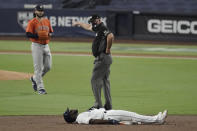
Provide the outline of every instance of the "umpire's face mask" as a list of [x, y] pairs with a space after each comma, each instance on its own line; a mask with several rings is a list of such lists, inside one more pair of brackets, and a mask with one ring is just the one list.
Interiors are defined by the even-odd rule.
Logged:
[[100, 19], [95, 19], [92, 23], [92, 29], [94, 32], [98, 32], [102, 22], [101, 23]]

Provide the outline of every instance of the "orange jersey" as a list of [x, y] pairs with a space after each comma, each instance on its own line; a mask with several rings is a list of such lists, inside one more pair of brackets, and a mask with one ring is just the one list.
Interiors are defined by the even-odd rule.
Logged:
[[[42, 18], [41, 21], [39, 21], [35, 18], [33, 18], [33, 19], [29, 21], [26, 29], [26, 32], [29, 32], [35, 34], [39, 31], [41, 30], [43, 31], [47, 31], [48, 33], [52, 33], [53, 31], [52, 27], [51, 26], [50, 21], [46, 18]], [[37, 43], [44, 44], [48, 44], [49, 42], [49, 40], [39, 40], [39, 37], [38, 39], [32, 38], [30, 38], [31, 41]]]

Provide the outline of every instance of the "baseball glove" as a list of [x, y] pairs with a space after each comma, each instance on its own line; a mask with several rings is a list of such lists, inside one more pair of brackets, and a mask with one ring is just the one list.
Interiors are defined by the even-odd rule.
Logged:
[[49, 33], [46, 31], [38, 31], [38, 38], [41, 40], [45, 40], [49, 39]]

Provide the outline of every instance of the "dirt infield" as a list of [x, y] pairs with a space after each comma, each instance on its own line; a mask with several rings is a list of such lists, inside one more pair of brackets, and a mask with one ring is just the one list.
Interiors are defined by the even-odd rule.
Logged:
[[32, 74], [28, 73], [15, 72], [13, 71], [0, 70], [0, 80], [20, 80], [29, 79], [30, 78]]
[[168, 116], [165, 124], [163, 125], [87, 125], [69, 124], [65, 123], [62, 116], [1, 116], [0, 119], [0, 131], [94, 131], [120, 131], [118, 130], [125, 131], [196, 131], [197, 129], [197, 116]]

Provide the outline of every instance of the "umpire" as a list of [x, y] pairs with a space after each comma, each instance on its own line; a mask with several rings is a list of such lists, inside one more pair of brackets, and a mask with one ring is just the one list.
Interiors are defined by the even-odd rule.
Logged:
[[110, 82], [109, 78], [110, 72], [110, 66], [112, 63], [112, 59], [110, 51], [114, 38], [113, 34], [111, 33], [101, 20], [101, 17], [98, 15], [92, 15], [88, 22], [89, 24], [84, 23], [77, 21], [73, 21], [73, 26], [79, 26], [86, 30], [92, 31], [96, 33], [96, 36], [92, 44], [92, 54], [93, 54], [95, 58], [94, 62], [94, 66], [92, 74], [91, 82], [93, 94], [94, 94], [95, 100], [94, 106], [90, 108], [102, 108], [101, 93], [101, 88], [103, 88], [105, 99], [105, 103], [104, 107], [107, 111], [108, 110], [112, 109], [112, 103], [110, 89]]

